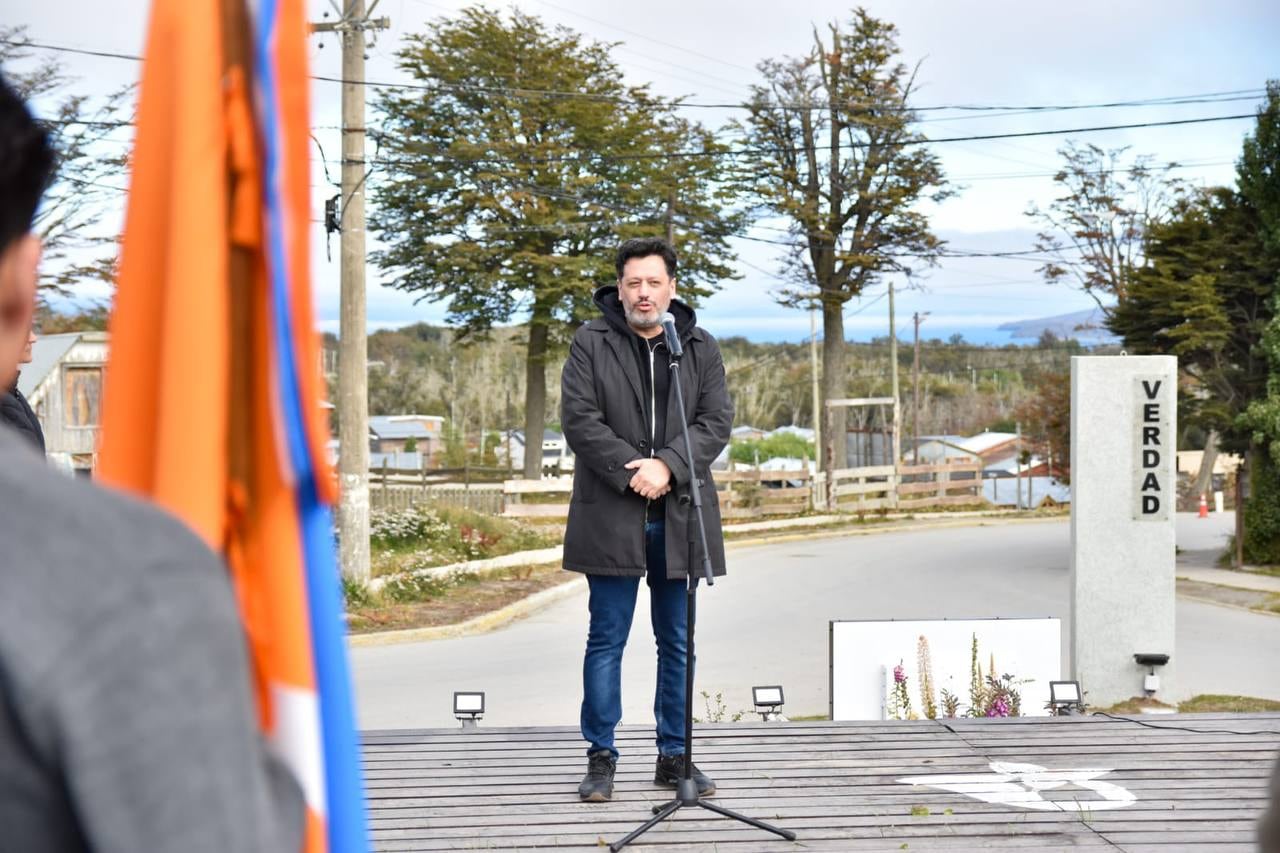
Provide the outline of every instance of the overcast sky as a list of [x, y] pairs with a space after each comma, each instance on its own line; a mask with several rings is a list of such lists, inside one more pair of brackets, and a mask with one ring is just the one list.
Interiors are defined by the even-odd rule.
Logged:
[[[1027, 105], [1103, 103], [1261, 89], [1266, 79], [1279, 77], [1280, 3], [1264, 0], [1129, 2], [1081, 0], [1071, 3], [983, 2], [899, 2], [866, 2], [869, 12], [897, 24], [905, 62], [923, 61], [916, 105], [973, 104]], [[764, 58], [800, 55], [812, 44], [812, 25], [848, 17], [849, 6], [812, 0], [712, 2], [652, 0], [642, 5], [582, 0], [520, 0], [520, 9], [603, 41], [620, 42], [614, 55], [631, 83], [650, 83], [659, 94], [713, 102], [740, 102], [758, 75], [754, 65]], [[928, 212], [938, 233], [958, 250], [1013, 251], [1029, 249], [1034, 235], [1024, 212], [1030, 203], [1050, 201], [1063, 135], [1037, 138], [937, 144], [947, 174], [964, 191]], [[1008, 341], [995, 327], [1005, 322], [1088, 309], [1093, 301], [1068, 287], [1042, 285], [1028, 259], [945, 259], [919, 289], [898, 298], [899, 335], [909, 337], [911, 312], [929, 311], [922, 334], [943, 337], [959, 331], [972, 340]], [[27, 25], [30, 40], [84, 49], [141, 53], [149, 4], [143, 0], [50, 0], [40, 3], [0, 0], [4, 21]], [[742, 276], [703, 304], [701, 323], [718, 335], [740, 334], [759, 340], [804, 340], [809, 330], [806, 312], [780, 309], [772, 299], [780, 247], [737, 240]], [[922, 129], [933, 138], [1146, 122], [1253, 113], [1261, 98], [1176, 106], [1143, 106], [994, 116], [932, 111]], [[1205, 185], [1231, 183], [1242, 138], [1253, 122], [1239, 120], [1077, 135], [1105, 147], [1130, 145], [1134, 151], [1185, 164], [1179, 176]], [[453, 0], [381, 0], [375, 14], [392, 20], [369, 53], [368, 80], [396, 82], [407, 79], [395, 68], [394, 52], [402, 37], [467, 5]], [[379, 285], [379, 272], [371, 267], [368, 314], [371, 328], [444, 319], [444, 305], [414, 304], [412, 297]], [[81, 91], [101, 92], [137, 78], [137, 62], [62, 54]], [[338, 264], [325, 258], [323, 230], [314, 230], [318, 320], [325, 329], [337, 330]], [[846, 330], [849, 338], [864, 339], [887, 333], [887, 306], [880, 287], [846, 306]], [[315, 82], [313, 86], [313, 125], [334, 127], [340, 119], [338, 84]], [[313, 39], [313, 73], [339, 76], [339, 44], [332, 36]], [[338, 151], [338, 131], [316, 132], [327, 153]], [[699, 110], [696, 116], [714, 127], [732, 114]], [[316, 208], [331, 193], [317, 165]], [[308, 0], [315, 20], [331, 6], [329, 0]], [[777, 238], [777, 232], [758, 228], [753, 235]]]

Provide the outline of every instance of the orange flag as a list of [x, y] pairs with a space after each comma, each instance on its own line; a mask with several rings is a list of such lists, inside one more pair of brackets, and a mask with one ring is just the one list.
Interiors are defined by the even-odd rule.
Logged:
[[307, 850], [365, 851], [367, 844], [330, 514], [334, 486], [322, 449], [326, 438], [308, 269], [309, 198], [308, 89], [302, 0], [260, 0], [247, 8], [244, 0], [155, 0], [143, 73], [119, 281], [110, 327], [111, 349], [104, 399], [99, 475], [103, 481], [148, 498], [179, 516], [226, 559], [238, 594], [253, 656], [263, 730], [297, 777], [308, 803]]

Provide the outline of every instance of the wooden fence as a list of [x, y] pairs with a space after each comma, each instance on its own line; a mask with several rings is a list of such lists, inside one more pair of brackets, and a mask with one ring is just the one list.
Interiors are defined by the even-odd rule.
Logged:
[[902, 465], [898, 467], [897, 508], [908, 509], [980, 504], [986, 502], [982, 488], [982, 463], [977, 460], [953, 460], [924, 465]]
[[379, 510], [404, 510], [419, 504], [464, 508], [491, 515], [501, 515], [503, 511], [502, 481], [510, 475], [506, 469], [465, 468], [428, 470], [410, 469], [391, 469], [384, 467], [369, 471], [370, 507]]
[[[829, 488], [825, 474], [805, 471], [763, 471], [751, 467], [713, 473], [723, 518], [737, 520], [817, 512], [876, 512], [980, 504], [986, 502], [982, 494], [981, 463], [976, 460], [950, 460], [928, 465], [872, 466], [834, 470]], [[573, 478], [558, 477], [535, 480], [508, 479], [508, 470], [471, 468], [426, 471], [381, 468], [370, 471], [370, 496], [373, 509], [405, 509], [421, 503], [470, 509], [488, 514], [530, 519], [566, 519]]]
[[567, 519], [569, 505], [568, 501], [572, 488], [572, 476], [537, 480], [508, 480], [502, 484], [503, 503], [502, 516], [531, 519]]
[[[723, 518], [736, 520], [800, 514], [811, 511], [870, 512], [981, 504], [985, 502], [982, 495], [981, 464], [977, 461], [952, 461], [929, 465], [874, 466], [836, 470], [832, 476], [833, 489], [828, 489], [825, 474], [802, 471], [763, 471], [756, 469], [738, 469], [713, 473]], [[573, 478], [567, 478], [505, 481], [502, 485], [502, 514], [510, 518], [565, 519]]]
[[768, 471], [736, 468], [732, 470], [713, 473], [720, 503], [722, 519], [749, 519], [780, 515], [794, 515], [806, 512], [813, 508], [813, 476], [807, 471]]

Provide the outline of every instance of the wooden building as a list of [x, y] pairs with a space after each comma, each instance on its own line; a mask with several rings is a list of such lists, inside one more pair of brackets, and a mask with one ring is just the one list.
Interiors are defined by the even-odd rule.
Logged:
[[86, 476], [94, 469], [101, 413], [101, 401], [108, 350], [108, 335], [104, 332], [76, 332], [41, 337], [33, 347], [33, 361], [22, 368], [18, 386], [36, 413], [45, 436], [46, 452], [53, 463]]

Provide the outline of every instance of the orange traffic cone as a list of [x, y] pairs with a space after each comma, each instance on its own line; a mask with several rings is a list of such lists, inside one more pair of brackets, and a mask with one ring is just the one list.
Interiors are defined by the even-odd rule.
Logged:
[[1201, 518], [1208, 518], [1208, 508], [1205, 494], [1200, 494], [1198, 517]]

